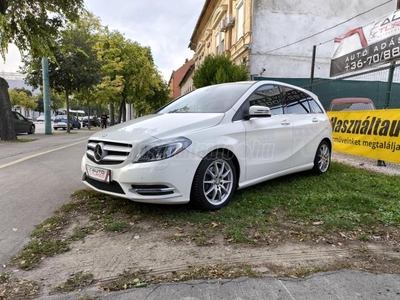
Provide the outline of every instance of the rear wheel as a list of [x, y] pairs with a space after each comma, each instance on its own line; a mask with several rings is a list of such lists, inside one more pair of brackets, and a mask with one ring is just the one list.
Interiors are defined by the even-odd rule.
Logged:
[[236, 169], [231, 158], [222, 153], [212, 153], [203, 159], [198, 168], [194, 177], [191, 193], [191, 203], [198, 208], [205, 210], [217, 210], [227, 204], [232, 197], [235, 191], [237, 183]]
[[314, 163], [313, 172], [318, 175], [327, 172], [330, 166], [331, 158], [331, 150], [330, 146], [327, 141], [322, 141], [319, 145], [315, 156]]
[[28, 133], [29, 134], [34, 134], [35, 132], [35, 126], [33, 125], [32, 124]]

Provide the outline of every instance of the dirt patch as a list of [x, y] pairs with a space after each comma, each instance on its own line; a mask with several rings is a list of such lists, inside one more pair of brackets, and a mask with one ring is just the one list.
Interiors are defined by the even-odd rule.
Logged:
[[[253, 246], [232, 244], [221, 236], [215, 236], [212, 243], [205, 246], [198, 246], [195, 242], [186, 239], [176, 240], [175, 232], [182, 232], [181, 229], [172, 229], [154, 228], [150, 224], [142, 223], [129, 232], [121, 233], [106, 232], [102, 231], [88, 236], [82, 240], [76, 241], [70, 244], [70, 251], [45, 259], [34, 269], [27, 271], [22, 270], [16, 267], [9, 269], [10, 274], [21, 283], [28, 283], [37, 290], [38, 283], [40, 283], [42, 296], [55, 292], [56, 287], [61, 286], [67, 281], [80, 272], [93, 275], [94, 282], [106, 283], [116, 280], [123, 274], [127, 272], [144, 274], [153, 278], [160, 278], [168, 274], [174, 274], [187, 271], [191, 267], [195, 266], [242, 265], [250, 266], [253, 270], [265, 275], [301, 277], [320, 271], [336, 270], [345, 268], [378, 272], [400, 273], [400, 253], [398, 247], [388, 242], [368, 243], [342, 240], [334, 243], [325, 241], [303, 243], [288, 239], [283, 243], [272, 245], [265, 243]], [[4, 283], [0, 287], [0, 291], [6, 287]], [[13, 297], [8, 298], [4, 296], [3, 299], [18, 299]]]

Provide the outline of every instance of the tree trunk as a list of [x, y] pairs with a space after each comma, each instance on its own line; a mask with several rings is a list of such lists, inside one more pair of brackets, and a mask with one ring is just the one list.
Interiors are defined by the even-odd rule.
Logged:
[[15, 128], [14, 119], [12, 112], [9, 95], [8, 90], [9, 86], [6, 80], [0, 77], [0, 132], [1, 140], [8, 141], [17, 140], [17, 136]]
[[115, 120], [114, 115], [115, 111], [114, 104], [110, 104], [110, 125], [115, 125]]
[[120, 104], [119, 110], [118, 123], [125, 122], [126, 120], [126, 114], [125, 99], [123, 99]]
[[91, 129], [90, 124], [90, 114], [91, 116], [90, 106], [89, 99], [88, 101], [88, 122], [87, 127], [88, 125], [88, 130], [90, 130]]
[[70, 133], [70, 119], [69, 104], [69, 92], [67, 89], [65, 92], [66, 96], [66, 100], [67, 112], [67, 133]]

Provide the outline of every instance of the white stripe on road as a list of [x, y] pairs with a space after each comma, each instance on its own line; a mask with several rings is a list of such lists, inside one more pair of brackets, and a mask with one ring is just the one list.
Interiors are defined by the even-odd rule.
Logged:
[[43, 155], [56, 151], [64, 149], [78, 144], [83, 143], [87, 141], [87, 139], [83, 140], [85, 141], [82, 141], [71, 144], [57, 148], [53, 149], [43, 152], [28, 156], [6, 164], [0, 165], [0, 169], [16, 164], [24, 161], [30, 159]]

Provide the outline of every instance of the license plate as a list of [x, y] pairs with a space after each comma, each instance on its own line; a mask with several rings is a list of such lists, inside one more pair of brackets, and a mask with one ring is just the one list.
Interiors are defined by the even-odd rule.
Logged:
[[96, 180], [109, 183], [111, 182], [111, 171], [109, 170], [91, 166], [90, 165], [86, 165], [87, 175], [89, 177]]

